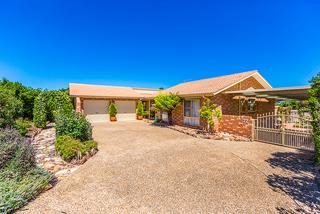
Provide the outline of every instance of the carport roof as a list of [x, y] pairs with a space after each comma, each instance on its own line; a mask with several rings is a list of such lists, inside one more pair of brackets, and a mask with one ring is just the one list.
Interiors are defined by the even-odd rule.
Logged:
[[299, 87], [292, 87], [282, 88], [262, 89], [251, 89], [235, 91], [229, 91], [224, 93], [229, 94], [231, 94], [237, 96], [255, 97], [262, 98], [267, 98], [281, 100], [289, 99], [302, 100], [306, 100], [308, 97], [308, 91], [310, 88], [310, 86], [303, 86]]
[[124, 87], [118, 86], [108, 86], [98, 85], [82, 84], [70, 83], [69, 86], [69, 91], [70, 95], [76, 97], [76, 96], [83, 97], [104, 98], [138, 98], [136, 99], [143, 98], [152, 98], [156, 96], [158, 94], [159, 90], [155, 89], [139, 88]]

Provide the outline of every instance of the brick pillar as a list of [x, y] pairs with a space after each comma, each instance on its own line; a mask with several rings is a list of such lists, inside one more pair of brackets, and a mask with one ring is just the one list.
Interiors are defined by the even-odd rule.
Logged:
[[82, 101], [80, 97], [76, 97], [76, 112], [82, 113], [83, 111], [82, 105]]

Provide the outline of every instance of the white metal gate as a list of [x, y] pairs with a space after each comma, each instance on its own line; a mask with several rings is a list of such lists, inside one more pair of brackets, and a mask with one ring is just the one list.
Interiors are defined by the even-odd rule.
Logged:
[[314, 145], [313, 141], [312, 132], [311, 120], [308, 118], [296, 115], [292, 115], [272, 114], [268, 114], [258, 115], [255, 120], [254, 131], [254, 140], [262, 142], [270, 143], [296, 148], [308, 150], [314, 150]]

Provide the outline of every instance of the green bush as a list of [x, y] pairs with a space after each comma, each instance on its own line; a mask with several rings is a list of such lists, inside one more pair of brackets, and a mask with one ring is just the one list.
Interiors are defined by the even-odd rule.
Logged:
[[19, 100], [15, 98], [14, 94], [10, 91], [6, 89], [0, 87], [0, 127], [12, 126], [14, 123], [15, 118], [19, 117], [21, 115], [22, 111], [22, 104]]
[[66, 136], [66, 135], [64, 136], [59, 136], [56, 141], [55, 146], [55, 148], [56, 150], [65, 161], [70, 161], [79, 157], [80, 157], [81, 153], [80, 152], [81, 142], [78, 140], [74, 139], [70, 136]]
[[91, 140], [83, 142], [81, 142], [69, 136], [64, 135], [57, 138], [55, 145], [56, 150], [65, 161], [70, 161], [74, 159], [80, 159], [82, 155], [84, 155], [91, 151], [93, 149], [97, 149], [97, 144], [95, 141]]
[[82, 142], [81, 145], [81, 154], [83, 155], [93, 150], [93, 149], [97, 149], [97, 142], [93, 141], [94, 140], [90, 140], [88, 141]]
[[161, 94], [157, 95], [154, 99], [154, 105], [153, 107], [157, 110], [168, 113], [168, 123], [171, 124], [172, 122], [172, 112], [176, 107], [180, 105], [182, 100], [181, 99], [177, 94], [169, 93], [171, 94]]
[[214, 126], [214, 119], [216, 118], [220, 120], [222, 117], [222, 113], [220, 109], [214, 104], [212, 102], [209, 98], [205, 98], [205, 100], [202, 105], [199, 112], [200, 114], [200, 118], [205, 120], [207, 125], [206, 129], [209, 133], [211, 131], [211, 127]]
[[92, 138], [92, 129], [91, 125], [85, 117], [85, 116], [81, 114], [74, 111], [72, 111], [68, 113], [66, 112], [58, 112], [55, 116], [55, 123], [56, 133], [57, 137], [64, 135], [67, 135], [72, 137], [81, 141], [91, 140]]
[[68, 94], [64, 91], [42, 91], [35, 100], [34, 111], [34, 122], [36, 126], [36, 127], [43, 128], [45, 127], [47, 121], [53, 122], [56, 114], [59, 112], [61, 113], [62, 112], [67, 113], [71, 112], [73, 108], [71, 100]]
[[16, 120], [13, 126], [16, 130], [17, 129], [22, 136], [27, 136], [25, 135], [29, 132], [28, 131], [32, 126], [32, 122], [26, 119], [20, 118]]
[[308, 107], [312, 117], [313, 136], [315, 147], [315, 162], [320, 165], [320, 73], [318, 73], [315, 77], [314, 76], [310, 82], [311, 84], [311, 89], [309, 90]]
[[33, 119], [33, 121], [36, 127], [40, 128], [44, 128], [46, 126], [47, 118], [47, 96], [46, 92], [41, 92], [36, 98], [34, 102]]
[[115, 103], [111, 102], [108, 109], [108, 114], [109, 112], [110, 117], [115, 117], [117, 114], [117, 105], [116, 107]]
[[33, 88], [23, 86], [21, 83], [17, 82], [12, 82], [6, 79], [2, 79], [1, 81], [0, 79], [0, 88], [3, 88], [8, 90], [12, 92], [15, 97], [23, 104], [22, 113], [23, 118], [33, 119], [33, 113], [34, 101], [40, 92], [40, 90], [38, 89], [31, 89]]
[[141, 100], [139, 100], [137, 106], [136, 112], [137, 116], [143, 116], [144, 114], [144, 106]]

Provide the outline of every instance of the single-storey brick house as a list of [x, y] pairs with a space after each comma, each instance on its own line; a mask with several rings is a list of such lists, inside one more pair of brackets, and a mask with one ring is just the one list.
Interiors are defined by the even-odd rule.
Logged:
[[205, 125], [200, 119], [199, 110], [203, 101], [204, 97], [210, 98], [214, 103], [220, 107], [225, 118], [229, 115], [234, 116], [249, 116], [254, 117], [258, 114], [262, 113], [273, 112], [275, 107], [275, 100], [268, 98], [248, 98], [241, 96], [236, 96], [228, 92], [257, 89], [272, 89], [270, 85], [260, 74], [257, 70], [223, 76], [200, 80], [182, 83], [165, 90], [109, 86], [105, 86], [81, 84], [76, 84], [72, 83], [69, 85], [70, 93], [75, 99], [76, 111], [84, 113], [92, 122], [100, 122], [108, 120], [107, 108], [110, 102], [115, 102], [118, 108], [117, 120], [136, 120], [135, 112], [137, 100], [143, 100], [146, 110], [150, 109], [154, 97], [158, 94], [171, 92], [176, 93], [183, 98], [183, 103], [174, 110], [172, 115], [174, 124], [198, 127]]

